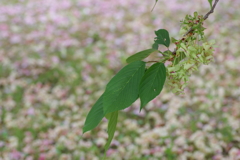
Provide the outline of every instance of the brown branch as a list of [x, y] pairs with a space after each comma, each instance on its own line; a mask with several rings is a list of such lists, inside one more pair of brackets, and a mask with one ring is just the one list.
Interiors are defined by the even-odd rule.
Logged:
[[[203, 18], [205, 21], [209, 16], [209, 15], [213, 13], [216, 6], [219, 1], [220, 0], [215, 0], [214, 3], [214, 4], [211, 9]], [[193, 28], [191, 28], [184, 34], [183, 38], [184, 37], [193, 31]], [[176, 49], [174, 49], [174, 52], [173, 50], [172, 54], [176, 54]]]
[[207, 19], [209, 15], [213, 13], [216, 6], [219, 1], [220, 0], [215, 0], [214, 5], [213, 5], [211, 10], [204, 16], [204, 20], [206, 20]]

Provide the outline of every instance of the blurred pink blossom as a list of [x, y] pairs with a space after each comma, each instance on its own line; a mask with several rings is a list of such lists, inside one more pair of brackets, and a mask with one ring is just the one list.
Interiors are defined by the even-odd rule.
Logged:
[[35, 115], [35, 112], [34, 108], [29, 108], [27, 112], [27, 114], [32, 116]]
[[16, 150], [15, 150], [10, 153], [10, 157], [15, 160], [18, 160], [23, 156], [22, 153]]

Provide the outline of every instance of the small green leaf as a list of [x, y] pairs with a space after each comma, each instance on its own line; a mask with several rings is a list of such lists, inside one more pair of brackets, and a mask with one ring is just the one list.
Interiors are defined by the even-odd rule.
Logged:
[[198, 12], [194, 12], [194, 17], [197, 18], [198, 16]]
[[168, 31], [164, 29], [160, 29], [157, 31], [155, 31], [155, 33], [157, 36], [155, 41], [156, 43], [166, 45], [164, 46], [169, 47], [170, 43], [170, 39]]
[[107, 85], [106, 90], [103, 97], [103, 109], [105, 114], [116, 111], [124, 109], [128, 107], [138, 98], [139, 92], [139, 87], [140, 81], [144, 74], [145, 70], [145, 62], [141, 61], [136, 61], [129, 64], [119, 71], [110, 81]]
[[126, 59], [127, 63], [131, 63], [135, 61], [139, 61], [147, 57], [152, 53], [158, 50], [154, 49], [146, 49], [148, 50], [144, 50], [137, 53], [133, 55], [128, 58], [127, 57], [127, 61]]
[[178, 40], [173, 37], [171, 37], [172, 44], [173, 43], [174, 43], [178, 41]]
[[150, 101], [160, 94], [161, 91], [165, 82], [166, 76], [166, 69], [163, 63], [155, 63], [147, 70], [142, 79], [140, 83], [140, 89], [139, 94], [141, 102], [141, 106], [140, 110]]
[[103, 106], [103, 95], [101, 95], [101, 96], [93, 106], [88, 114], [86, 119], [85, 122], [83, 129], [83, 133], [84, 133], [95, 128], [100, 122], [103, 118], [104, 117]]
[[105, 156], [106, 154], [106, 153], [109, 147], [114, 136], [114, 135], [116, 128], [118, 116], [118, 111], [117, 111], [110, 113], [108, 125], [108, 139], [106, 145], [104, 146], [105, 152]]
[[167, 50], [163, 52], [162, 55], [164, 56], [168, 56], [172, 55], [172, 52], [169, 50]]
[[212, 10], [212, 1], [214, 0], [208, 0], [209, 3]]
[[179, 56], [176, 58], [174, 60], [173, 64], [176, 65], [187, 56], [183, 53], [185, 52], [180, 52]]

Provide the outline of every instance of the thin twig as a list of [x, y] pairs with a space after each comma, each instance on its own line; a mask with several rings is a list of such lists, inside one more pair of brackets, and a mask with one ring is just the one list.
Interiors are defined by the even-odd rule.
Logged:
[[211, 13], [213, 13], [216, 6], [219, 1], [220, 0], [215, 0], [214, 4], [211, 10], [204, 16], [204, 20], [206, 20]]
[[156, 1], [151, 11], [152, 12], [156, 5], [158, 0], [156, 0]]
[[148, 61], [145, 63], [154, 63], [159, 61]]
[[[203, 19], [206, 20], [209, 16], [209, 15], [213, 13], [216, 6], [219, 1], [220, 0], [215, 0], [214, 4], [210, 11], [205, 15]], [[184, 37], [193, 31], [193, 28], [191, 28], [184, 34], [183, 38]], [[176, 48], [172, 53], [172, 54], [176, 54]]]

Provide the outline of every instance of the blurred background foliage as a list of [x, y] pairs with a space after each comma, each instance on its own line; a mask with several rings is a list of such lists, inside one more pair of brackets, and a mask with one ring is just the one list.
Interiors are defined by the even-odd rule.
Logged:
[[[192, 14], [195, 10], [204, 15], [210, 8], [207, 0], [192, 1], [176, 0], [162, 0], [158, 2], [153, 12], [150, 12], [155, 1], [117, 0], [103, 0], [99, 1], [89, 0], [1, 0], [0, 5], [0, 160], [98, 160], [103, 154], [103, 147], [107, 139], [107, 124], [105, 119], [95, 130], [82, 135], [82, 129], [87, 113], [104, 90], [107, 83], [126, 63], [125, 59], [134, 53], [152, 47], [155, 29], [166, 28], [172, 37], [179, 38], [180, 20], [183, 20], [186, 14]], [[203, 160], [207, 159], [222, 160], [235, 160], [240, 159], [240, 66], [239, 32], [240, 0], [230, 0], [226, 1], [220, 1], [215, 11], [205, 23], [207, 38], [216, 39], [215, 62], [207, 66], [202, 66], [199, 71], [192, 76], [184, 95], [174, 95], [166, 86], [160, 95], [146, 106], [144, 110], [139, 113], [139, 101], [135, 102], [130, 109], [126, 109], [120, 114], [115, 137], [107, 154], [109, 159], [120, 160], [176, 160]], [[149, 58], [154, 59], [156, 55]]]

